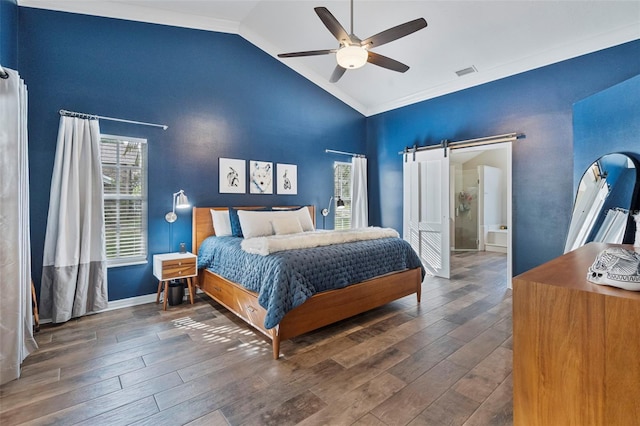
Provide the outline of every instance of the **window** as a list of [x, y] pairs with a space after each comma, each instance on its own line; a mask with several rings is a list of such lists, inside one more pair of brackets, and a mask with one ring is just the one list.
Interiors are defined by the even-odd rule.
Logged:
[[102, 135], [100, 144], [103, 173], [103, 188], [105, 212], [106, 253], [109, 266], [126, 265], [147, 262], [147, 148], [146, 139], [142, 139], [108, 135]]
[[344, 202], [344, 209], [334, 209], [334, 229], [339, 230], [351, 229], [351, 170], [352, 168], [351, 163], [339, 162], [334, 162], [334, 202], [340, 197]]

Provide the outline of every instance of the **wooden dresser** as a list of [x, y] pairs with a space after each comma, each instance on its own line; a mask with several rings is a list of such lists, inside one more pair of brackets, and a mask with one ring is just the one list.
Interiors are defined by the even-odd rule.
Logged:
[[591, 243], [513, 278], [513, 379], [514, 425], [566, 426], [571, 425], [640, 425], [640, 293], [594, 284], [586, 280], [588, 270], [599, 252], [608, 247], [618, 246], [633, 250], [632, 246]]

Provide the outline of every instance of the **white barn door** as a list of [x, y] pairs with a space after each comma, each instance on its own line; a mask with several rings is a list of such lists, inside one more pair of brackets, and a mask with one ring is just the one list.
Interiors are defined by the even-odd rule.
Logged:
[[450, 273], [450, 236], [449, 213], [449, 157], [443, 148], [415, 152], [415, 162], [412, 154], [406, 154], [407, 158], [403, 168], [403, 238], [408, 241], [420, 257], [424, 266], [429, 274], [449, 279]]

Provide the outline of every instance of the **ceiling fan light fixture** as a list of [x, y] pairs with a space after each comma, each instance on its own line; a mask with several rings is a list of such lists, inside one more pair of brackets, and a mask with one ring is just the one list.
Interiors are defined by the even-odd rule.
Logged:
[[337, 64], [346, 69], [356, 69], [361, 67], [365, 65], [367, 61], [368, 57], [368, 51], [364, 48], [360, 46], [350, 45], [352, 46], [345, 46], [339, 49], [336, 53]]
[[325, 7], [315, 7], [314, 10], [324, 25], [340, 44], [339, 49], [328, 49], [277, 54], [279, 58], [288, 58], [323, 55], [335, 53], [337, 64], [329, 80], [331, 83], [335, 83], [343, 76], [346, 71], [361, 68], [368, 62], [379, 67], [402, 73], [408, 70], [409, 66], [395, 60], [368, 50], [370, 48], [377, 47], [406, 36], [426, 27], [428, 22], [423, 18], [415, 19], [385, 30], [363, 40], [356, 36], [353, 31], [353, 0], [350, 1], [351, 9], [351, 33], [348, 33], [331, 12]]

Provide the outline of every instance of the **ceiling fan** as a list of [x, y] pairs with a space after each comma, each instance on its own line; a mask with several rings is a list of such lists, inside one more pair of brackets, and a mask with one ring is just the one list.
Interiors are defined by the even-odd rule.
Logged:
[[335, 83], [340, 79], [347, 69], [355, 69], [364, 66], [367, 62], [391, 70], [403, 73], [408, 70], [409, 66], [388, 57], [370, 51], [370, 49], [393, 41], [426, 27], [428, 22], [423, 18], [416, 19], [383, 31], [364, 40], [360, 39], [353, 34], [353, 0], [351, 0], [351, 33], [349, 34], [326, 7], [315, 7], [314, 10], [320, 19], [340, 44], [338, 48], [331, 49], [297, 52], [278, 54], [277, 57], [284, 58], [323, 55], [332, 53], [336, 54], [337, 65], [330, 78], [330, 82]]

